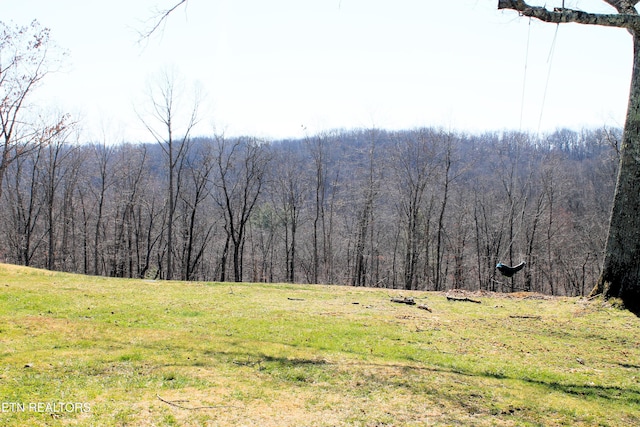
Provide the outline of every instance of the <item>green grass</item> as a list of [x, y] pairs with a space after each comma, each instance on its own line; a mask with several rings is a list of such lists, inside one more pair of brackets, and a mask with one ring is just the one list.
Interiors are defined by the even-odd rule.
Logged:
[[[572, 298], [545, 298], [529, 295], [473, 295], [483, 303], [449, 302], [443, 294], [327, 286], [162, 282], [91, 277], [0, 265], [0, 424], [4, 426], [233, 426], [237, 425], [284, 426], [412, 426], [435, 425], [514, 426], [619, 426], [640, 425], [640, 320], [629, 313], [598, 302]], [[432, 312], [388, 301], [401, 293], [431, 307]]]

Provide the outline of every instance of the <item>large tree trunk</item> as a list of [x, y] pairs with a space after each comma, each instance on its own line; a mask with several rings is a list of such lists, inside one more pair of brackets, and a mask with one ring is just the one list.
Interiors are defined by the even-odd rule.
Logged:
[[640, 36], [634, 33], [634, 60], [628, 109], [623, 137], [620, 164], [606, 248], [602, 274], [591, 294], [601, 294], [607, 298], [614, 297], [622, 299], [626, 307], [636, 313], [640, 313], [640, 149]]

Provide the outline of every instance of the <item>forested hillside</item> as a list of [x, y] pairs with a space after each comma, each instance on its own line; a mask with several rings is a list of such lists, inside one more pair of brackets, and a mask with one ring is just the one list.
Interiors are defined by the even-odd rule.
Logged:
[[[24, 149], [11, 165], [2, 187], [0, 261], [56, 270], [121, 277], [141, 277], [165, 279], [345, 284], [349, 285], [430, 290], [463, 289], [505, 291], [532, 291], [579, 296], [589, 292], [599, 275], [617, 169], [620, 130], [559, 131], [543, 137], [514, 132], [467, 135], [432, 129], [392, 132], [374, 129], [330, 132], [304, 139], [266, 142], [251, 138], [196, 138], [171, 149], [171, 160], [166, 146], [157, 144], [71, 144], [63, 140]], [[526, 260], [527, 268], [510, 280], [495, 271], [496, 262], [514, 264]]]

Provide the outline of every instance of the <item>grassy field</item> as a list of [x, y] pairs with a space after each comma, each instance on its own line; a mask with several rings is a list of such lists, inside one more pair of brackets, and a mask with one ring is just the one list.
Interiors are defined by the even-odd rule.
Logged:
[[[170, 282], [113, 279], [56, 273], [0, 264], [0, 425], [7, 426], [424, 426], [457, 425], [494, 426], [582, 425], [623, 426], [640, 425], [640, 318], [602, 303], [574, 298], [550, 298], [534, 295], [472, 295], [482, 303], [448, 301], [444, 294], [326, 286]], [[433, 311], [390, 302], [390, 297], [410, 296]]]

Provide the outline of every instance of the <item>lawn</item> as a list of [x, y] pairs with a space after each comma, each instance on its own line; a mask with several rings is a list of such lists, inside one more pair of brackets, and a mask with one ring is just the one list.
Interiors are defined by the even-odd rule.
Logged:
[[[640, 318], [597, 300], [546, 297], [532, 294], [467, 294], [481, 303], [448, 300], [445, 294], [331, 286], [145, 281], [71, 275], [0, 264], [0, 425], [7, 426], [432, 426], [459, 425], [488, 426], [640, 426]], [[391, 297], [413, 297], [418, 305], [393, 304]]]

